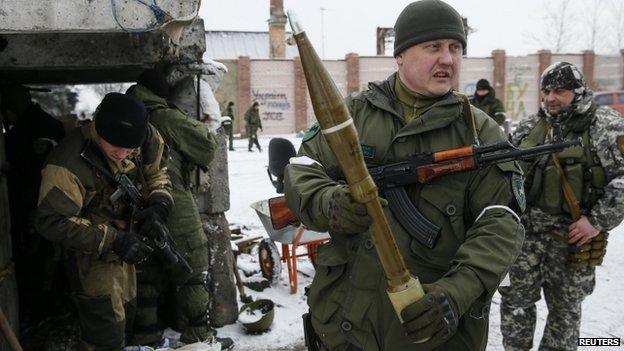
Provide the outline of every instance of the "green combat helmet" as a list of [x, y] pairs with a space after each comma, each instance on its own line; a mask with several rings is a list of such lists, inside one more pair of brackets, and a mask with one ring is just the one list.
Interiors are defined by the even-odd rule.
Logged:
[[260, 299], [244, 305], [240, 308], [238, 320], [242, 323], [248, 333], [255, 334], [262, 333], [268, 331], [274, 320], [274, 302], [268, 299]]

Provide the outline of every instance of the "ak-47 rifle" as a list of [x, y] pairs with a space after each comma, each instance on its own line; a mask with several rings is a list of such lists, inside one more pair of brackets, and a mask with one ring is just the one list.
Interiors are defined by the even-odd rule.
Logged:
[[[109, 198], [112, 204], [120, 200], [124, 201], [132, 207], [130, 222], [130, 231], [135, 232], [134, 227], [135, 223], [134, 216], [144, 208], [144, 201], [139, 191], [126, 174], [120, 173], [113, 174], [105, 168], [88, 158], [85, 152], [87, 145], [80, 156], [85, 160], [113, 183], [117, 188]], [[176, 250], [175, 245], [167, 227], [163, 225], [163, 234], [159, 236], [151, 238], [146, 236], [141, 237], [141, 241], [154, 250], [157, 251], [167, 264], [179, 264], [183, 269], [189, 273], [193, 273], [193, 270], [183, 256]]]
[[[561, 141], [523, 149], [519, 149], [507, 141], [481, 146], [475, 145], [429, 153], [415, 154], [401, 162], [372, 167], [367, 170], [377, 185], [381, 196], [387, 199], [392, 212], [405, 229], [416, 236], [421, 243], [429, 247], [433, 247], [440, 228], [428, 221], [410, 201], [404, 187], [414, 183], [426, 184], [437, 178], [451, 174], [466, 172], [487, 167], [496, 164], [516, 160], [528, 160], [542, 155], [560, 152], [568, 147], [580, 145], [581, 140]], [[269, 200], [270, 215], [274, 229], [280, 229], [298, 222], [296, 215], [287, 207], [285, 198], [281, 196]]]

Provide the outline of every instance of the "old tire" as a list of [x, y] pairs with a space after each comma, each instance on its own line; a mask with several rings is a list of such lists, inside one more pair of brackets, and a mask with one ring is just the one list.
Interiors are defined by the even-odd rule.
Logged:
[[280, 254], [274, 242], [270, 238], [266, 238], [261, 241], [259, 245], [258, 256], [260, 267], [263, 277], [268, 280], [271, 284], [275, 284], [278, 281], [282, 271], [282, 266]]

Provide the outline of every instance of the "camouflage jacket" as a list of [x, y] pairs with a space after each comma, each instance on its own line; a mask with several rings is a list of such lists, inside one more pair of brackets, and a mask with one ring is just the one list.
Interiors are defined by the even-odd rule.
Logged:
[[175, 204], [169, 219], [169, 225], [172, 235], [183, 252], [199, 246], [208, 240], [202, 230], [200, 216], [190, 188], [190, 176], [197, 166], [208, 166], [213, 159], [216, 148], [216, 141], [204, 123], [188, 117], [183, 111], [159, 97], [146, 88], [140, 85], [135, 85], [128, 90], [129, 94], [134, 95], [143, 101], [150, 115], [150, 122], [158, 131], [170, 148], [170, 159], [167, 171], [170, 177], [173, 189], [172, 193]]
[[[458, 332], [441, 348], [451, 350], [483, 350], [487, 342], [488, 309], [492, 295], [520, 250], [525, 233], [514, 214], [500, 208], [487, 207], [499, 205], [506, 206], [515, 201], [510, 179], [521, 172], [516, 163], [507, 163], [481, 170], [445, 176], [424, 185], [415, 184], [406, 188], [411, 201], [426, 218], [441, 228], [437, 242], [433, 248], [428, 248], [406, 232], [388, 208], [384, 210], [400, 252], [409, 271], [424, 283], [435, 284], [447, 293], [460, 317]], [[328, 349], [340, 349], [343, 337], [364, 350], [419, 350], [418, 346], [408, 341], [385, 292], [386, 280], [369, 233], [354, 235], [340, 235], [330, 232], [331, 241], [318, 249], [318, 268], [308, 295], [314, 328]], [[370, 166], [399, 162], [416, 153], [438, 151], [471, 144], [474, 140], [463, 116], [462, 100], [453, 93], [447, 94], [406, 124], [394, 91], [396, 75], [392, 75], [388, 80], [369, 84], [369, 89], [347, 99], [347, 104], [360, 138], [366, 162]], [[329, 217], [327, 205], [332, 190], [344, 177], [335, 158], [316, 124], [305, 136], [297, 158], [286, 167], [285, 190], [288, 205], [309, 229], [324, 231], [328, 230]], [[479, 140], [488, 144], [504, 139], [500, 128], [481, 111], [472, 108]]]
[[172, 200], [170, 193], [171, 185], [165, 170], [166, 159], [164, 142], [156, 130], [150, 125], [146, 140], [141, 147], [122, 162], [114, 162], [107, 159], [97, 144], [99, 139], [93, 123], [73, 130], [51, 153], [42, 172], [42, 179], [35, 222], [36, 229], [46, 238], [80, 254], [89, 256], [96, 259], [101, 255], [109, 252], [118, 230], [127, 229], [130, 216], [130, 208], [121, 201], [113, 205], [109, 198], [116, 188], [111, 182], [83, 158], [82, 154], [90, 160], [114, 173], [122, 172], [128, 174], [147, 199], [157, 198], [161, 201], [171, 204]]
[[[589, 109], [587, 113], [594, 113], [593, 118], [589, 127], [590, 149], [594, 151], [597, 156], [606, 176], [606, 185], [603, 189], [603, 195], [592, 208], [581, 209], [595, 228], [602, 230], [611, 230], [620, 223], [624, 217], [624, 119], [618, 112], [608, 107], [601, 106], [594, 109]], [[557, 229], [566, 228], [572, 223], [568, 214], [552, 215], [535, 206], [528, 206], [523, 217], [527, 232], [540, 233]], [[542, 118], [550, 118], [544, 114], [533, 114], [522, 121], [513, 133], [512, 140], [517, 145], [528, 136]], [[570, 117], [567, 121], [571, 123], [576, 119], [586, 117], [578, 114]], [[534, 180], [527, 178], [527, 184]], [[563, 125], [565, 131], [566, 126], [565, 121]]]

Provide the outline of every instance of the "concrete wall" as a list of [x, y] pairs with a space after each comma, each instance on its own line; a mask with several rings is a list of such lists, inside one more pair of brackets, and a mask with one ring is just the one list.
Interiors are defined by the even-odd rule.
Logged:
[[[495, 87], [497, 96], [504, 101], [509, 117], [514, 121], [518, 121], [530, 114], [536, 112], [539, 106], [539, 80], [542, 71], [552, 63], [558, 61], [570, 62], [582, 68], [588, 84], [596, 90], [624, 89], [624, 56], [598, 56], [589, 50], [579, 54], [553, 54], [548, 51], [541, 51], [536, 54], [524, 56], [506, 56], [504, 50], [494, 50], [492, 57], [476, 58], [464, 58], [457, 89], [469, 95], [473, 94], [476, 82], [484, 77]], [[298, 57], [293, 60], [252, 60], [245, 57], [238, 60], [224, 62], [230, 70], [229, 77], [226, 77], [217, 92], [217, 98], [222, 106], [228, 100], [234, 100], [237, 105], [237, 119], [236, 130], [244, 132], [242, 116], [253, 100], [258, 100], [261, 104], [260, 109], [264, 127], [263, 134], [295, 133], [310, 127], [315, 121], [314, 114]], [[384, 80], [397, 69], [394, 57], [378, 56], [365, 56], [361, 57], [356, 54], [348, 54], [344, 60], [330, 60], [323, 62], [343, 96], [355, 91], [360, 91], [367, 88], [369, 81]]]

